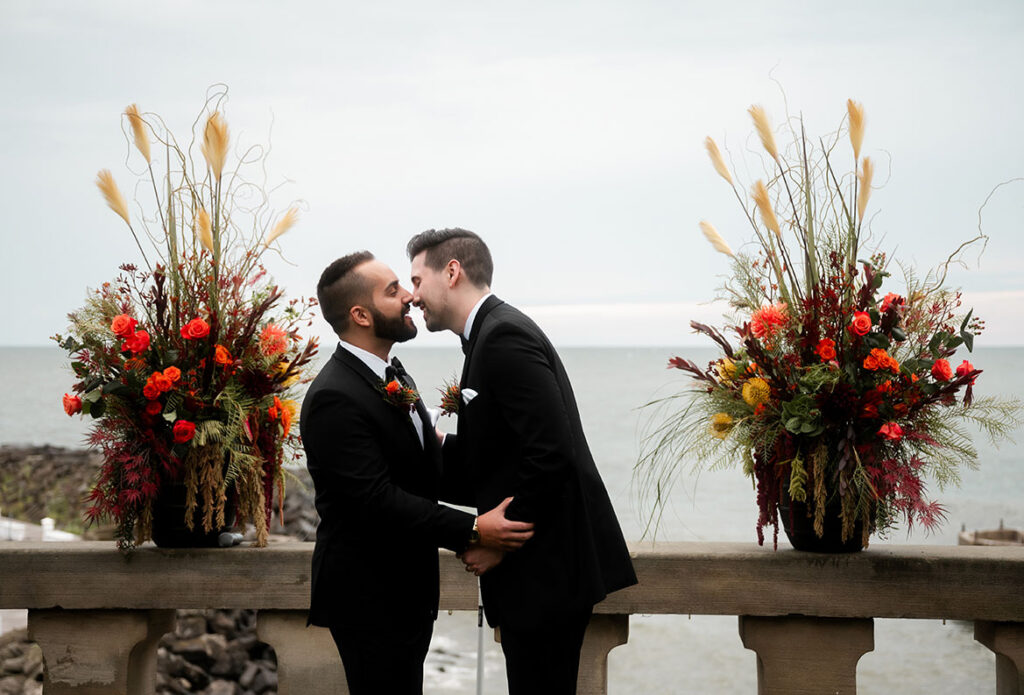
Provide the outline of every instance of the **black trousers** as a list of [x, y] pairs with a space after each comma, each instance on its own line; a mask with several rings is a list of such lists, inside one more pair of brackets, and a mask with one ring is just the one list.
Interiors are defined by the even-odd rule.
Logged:
[[433, 617], [428, 616], [415, 618], [345, 619], [333, 620], [330, 630], [342, 660], [350, 695], [423, 695], [423, 665], [430, 643], [434, 622]]
[[527, 630], [519, 630], [501, 625], [501, 644], [505, 657], [509, 695], [575, 695], [578, 675], [580, 652], [585, 633], [593, 609], [553, 619], [541, 627]]

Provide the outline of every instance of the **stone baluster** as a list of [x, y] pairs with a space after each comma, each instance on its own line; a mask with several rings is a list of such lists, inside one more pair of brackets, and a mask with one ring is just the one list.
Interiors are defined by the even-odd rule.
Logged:
[[257, 634], [260, 640], [272, 646], [277, 654], [279, 695], [348, 695], [348, 689], [342, 664], [335, 644], [328, 630], [320, 627], [306, 627], [307, 611], [281, 610], [259, 610], [257, 616]]
[[153, 695], [156, 679], [156, 653], [159, 640], [166, 633], [174, 629], [175, 612], [171, 610], [53, 610], [29, 610], [28, 625], [29, 636], [41, 647], [45, 666], [44, 691], [48, 695]]
[[849, 695], [856, 693], [856, 666], [860, 656], [874, 648], [872, 619], [853, 619], [819, 618], [801, 616], [769, 617], [739, 616], [739, 632], [744, 646], [757, 653], [758, 695], [816, 695], [822, 693]]
[[[612, 648], [627, 643], [629, 630], [629, 616], [624, 614], [593, 614], [586, 631], [581, 649], [577, 689], [578, 695], [606, 695], [608, 688], [608, 656]], [[499, 627], [494, 630], [495, 642], [501, 642]]]
[[996, 695], [1024, 695], [1024, 623], [980, 621], [975, 621], [974, 638], [996, 654]]

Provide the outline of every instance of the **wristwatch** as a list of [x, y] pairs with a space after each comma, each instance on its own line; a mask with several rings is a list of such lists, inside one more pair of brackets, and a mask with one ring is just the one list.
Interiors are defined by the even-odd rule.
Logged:
[[469, 537], [469, 544], [476, 544], [480, 542], [480, 536], [478, 528], [478, 517], [474, 519], [473, 525]]

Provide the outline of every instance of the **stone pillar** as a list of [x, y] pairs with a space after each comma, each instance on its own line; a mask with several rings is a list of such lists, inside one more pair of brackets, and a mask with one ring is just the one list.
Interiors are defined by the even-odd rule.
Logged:
[[606, 695], [608, 688], [608, 655], [613, 648], [627, 643], [629, 631], [629, 615], [611, 614], [593, 614], [587, 629], [581, 651], [577, 690], [578, 695]]
[[1024, 623], [976, 621], [974, 635], [976, 640], [994, 652], [996, 656], [996, 695], [1024, 695]]
[[[627, 643], [629, 628], [629, 614], [593, 614], [586, 631], [581, 649], [577, 687], [577, 695], [607, 695], [608, 676], [607, 659], [612, 648]], [[501, 643], [500, 628], [494, 628], [495, 642]]]
[[174, 610], [29, 610], [28, 629], [30, 637], [40, 645], [45, 663], [44, 689], [47, 695], [152, 695], [155, 686], [156, 650], [160, 637], [174, 627]]
[[739, 616], [739, 633], [744, 646], [757, 653], [758, 695], [817, 695], [823, 693], [850, 695], [856, 694], [856, 664], [863, 654], [873, 649], [873, 619], [857, 619], [815, 618], [802, 616], [770, 617]]
[[259, 610], [257, 614], [257, 634], [259, 639], [273, 647], [277, 655], [279, 695], [348, 695], [348, 689], [341, 660], [332, 637], [326, 628], [312, 626], [306, 627], [307, 611], [279, 610]]

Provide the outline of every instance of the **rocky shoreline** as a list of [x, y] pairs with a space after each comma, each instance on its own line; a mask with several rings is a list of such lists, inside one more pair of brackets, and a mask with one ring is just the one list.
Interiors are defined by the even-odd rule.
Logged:
[[[158, 676], [156, 692], [162, 695], [196, 693], [207, 695], [277, 695], [277, 662], [272, 648], [257, 639], [255, 610], [182, 610], [177, 612], [176, 629], [162, 638], [158, 648]], [[107, 535], [102, 528], [84, 528], [81, 522], [84, 498], [101, 461], [97, 453], [49, 446], [18, 447], [0, 446], [0, 508], [5, 516], [34, 523], [47, 516], [54, 518], [59, 528], [82, 534], [86, 538], [101, 538]], [[22, 628], [0, 636], [0, 695], [38, 695], [42, 692], [43, 668], [41, 651]], [[313, 503], [313, 487], [304, 468], [288, 470], [283, 526], [275, 513], [271, 533], [312, 542], [318, 519]]]

